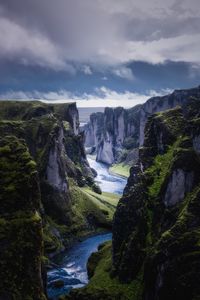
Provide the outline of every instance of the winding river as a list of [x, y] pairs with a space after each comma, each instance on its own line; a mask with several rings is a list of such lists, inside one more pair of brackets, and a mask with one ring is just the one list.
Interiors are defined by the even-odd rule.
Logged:
[[[47, 285], [48, 297], [53, 300], [57, 300], [59, 295], [67, 294], [71, 289], [76, 288], [82, 287], [88, 283], [87, 269], [86, 267], [88, 258], [93, 252], [97, 251], [98, 246], [102, 243], [106, 241], [111, 240], [113, 234], [109, 233], [101, 234], [87, 238], [87, 239], [81, 242], [76, 243], [72, 248], [64, 253], [58, 257], [56, 262], [57, 266], [48, 271], [48, 281]], [[97, 174], [96, 180], [101, 187], [102, 191], [111, 193], [122, 194], [124, 188], [126, 184], [126, 179], [113, 175], [109, 174], [108, 167], [105, 165], [97, 162], [89, 156], [88, 161], [91, 167], [96, 170]], [[56, 287], [55, 284], [59, 279], [62, 284], [64, 281], [64, 286]]]
[[122, 195], [125, 186], [127, 182], [127, 179], [124, 178], [116, 175], [112, 175], [109, 173], [108, 166], [102, 163], [97, 162], [95, 159], [91, 158], [91, 156], [88, 156], [87, 158], [91, 168], [92, 168], [97, 171], [97, 176], [95, 179], [101, 188], [102, 191], [104, 192], [108, 192]]

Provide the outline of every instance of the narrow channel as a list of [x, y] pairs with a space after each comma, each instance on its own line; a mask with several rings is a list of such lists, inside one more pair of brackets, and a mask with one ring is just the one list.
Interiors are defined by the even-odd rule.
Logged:
[[[87, 269], [86, 267], [88, 259], [92, 253], [97, 251], [99, 244], [112, 239], [112, 233], [106, 233], [90, 237], [81, 242], [76, 243], [71, 249], [59, 256], [56, 262], [58, 267], [51, 269], [48, 273], [48, 285], [47, 289], [48, 293], [48, 297], [53, 300], [57, 300], [59, 296], [65, 294], [69, 293], [71, 289], [76, 288], [82, 287], [88, 283]], [[102, 191], [111, 193], [122, 194], [127, 181], [125, 179], [118, 176], [109, 174], [108, 166], [101, 163], [97, 162], [92, 158], [88, 155], [88, 161], [91, 167], [95, 169], [97, 173], [96, 181], [101, 187]], [[59, 287], [55, 287], [54, 283], [59, 280], [61, 280], [64, 282], [64, 286]]]

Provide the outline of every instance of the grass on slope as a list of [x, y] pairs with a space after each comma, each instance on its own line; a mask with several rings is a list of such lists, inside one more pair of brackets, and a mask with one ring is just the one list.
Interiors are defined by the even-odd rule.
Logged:
[[106, 228], [111, 228], [112, 224], [113, 215], [120, 196], [114, 194], [104, 193], [101, 195], [97, 194], [88, 188], [82, 188], [78, 187], [75, 183], [71, 182], [70, 187], [70, 192], [72, 199], [72, 225], [70, 228], [71, 233], [77, 236], [82, 236], [91, 232], [92, 227], [96, 231], [97, 229]]
[[102, 194], [98, 194], [93, 191], [89, 188], [87, 187], [85, 187], [80, 189], [85, 196], [94, 204], [92, 205], [96, 205], [104, 215], [106, 215], [108, 220], [111, 222], [112, 222], [114, 212], [115, 212], [116, 207], [119, 200], [120, 196], [115, 194], [103, 192]]
[[115, 164], [110, 167], [109, 170], [110, 173], [113, 174], [119, 175], [124, 177], [128, 178], [130, 174], [130, 166], [128, 165], [123, 164], [125, 163], [118, 163], [120, 164]]
[[93, 191], [87, 187], [83, 187], [82, 190], [87, 193], [91, 196], [95, 197], [96, 199], [105, 205], [114, 207], [114, 209], [117, 205], [120, 197], [120, 195], [112, 193], [106, 192], [102, 192], [102, 194], [98, 194]]
[[[94, 275], [91, 278], [88, 285], [85, 288], [73, 291], [72, 296], [74, 292], [76, 295], [75, 299], [86, 299], [87, 296], [89, 300], [91, 294], [91, 299], [98, 299], [96, 300], [109, 299], [138, 300], [142, 300], [143, 282], [141, 274], [132, 282], [128, 284], [123, 284], [119, 282], [118, 278], [111, 278], [110, 273], [112, 266], [112, 251], [111, 242], [107, 242], [101, 250], [95, 255], [97, 260], [97, 264], [94, 271]], [[73, 299], [73, 295], [72, 297], [63, 297], [63, 299]]]

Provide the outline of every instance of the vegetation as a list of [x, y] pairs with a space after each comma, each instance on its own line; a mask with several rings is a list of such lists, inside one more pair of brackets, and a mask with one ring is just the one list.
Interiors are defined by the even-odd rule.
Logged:
[[[99, 194], [100, 190], [95, 185], [92, 172], [87, 163], [83, 145], [83, 136], [79, 134], [75, 135], [73, 131], [74, 120], [78, 124], [78, 119], [73, 119], [78, 114], [75, 104], [59, 105], [48, 105], [38, 102], [29, 102], [1, 101], [0, 106], [0, 199], [1, 204], [0, 213], [0, 266], [1, 270], [0, 285], [0, 298], [19, 300], [23, 299], [32, 300], [45, 300], [43, 293], [43, 283], [40, 279], [44, 277], [44, 286], [46, 281], [45, 272], [41, 274], [41, 268], [43, 271], [43, 264], [48, 264], [51, 256], [68, 247], [78, 239], [91, 234], [110, 230], [112, 225], [112, 217], [119, 197], [108, 194]], [[54, 174], [49, 180], [48, 168], [54, 168]]]
[[43, 252], [43, 238], [41, 217], [39, 212], [41, 203], [40, 198], [38, 180], [35, 163], [31, 158], [27, 148], [23, 141], [18, 139], [14, 136], [8, 136], [0, 139], [0, 204], [1, 202], [0, 214], [0, 298], [5, 299], [13, 299], [17, 300], [26, 299], [35, 299], [42, 300], [46, 299], [43, 293], [43, 284], [41, 280], [41, 264]]
[[109, 170], [110, 173], [122, 176], [128, 178], [130, 173], [130, 166], [126, 164], [122, 163], [117, 163], [119, 164], [115, 164], [110, 167]]
[[92, 272], [92, 276], [89, 283], [86, 288], [81, 289], [72, 291], [70, 295], [62, 298], [63, 299], [69, 299], [80, 300], [84, 299], [99, 300], [106, 300], [104, 299], [113, 300], [117, 299], [126, 300], [134, 300], [141, 299], [142, 293], [143, 281], [140, 275], [133, 281], [128, 284], [122, 284], [117, 278], [113, 278], [112, 273], [111, 247], [111, 244], [112, 243], [108, 242], [101, 246], [99, 251], [91, 256], [88, 262], [88, 269]]
[[[114, 218], [113, 237], [113, 251], [114, 275], [122, 281], [126, 283], [134, 281], [140, 274], [143, 279], [142, 295], [140, 299], [157, 299], [161, 300], [174, 299], [198, 299], [200, 294], [199, 283], [199, 259], [200, 255], [199, 232], [200, 224], [199, 211], [200, 163], [199, 154], [192, 148], [194, 136], [199, 134], [199, 126], [198, 122], [194, 124], [194, 119], [198, 119], [200, 101], [196, 101], [192, 108], [185, 107], [183, 112], [180, 108], [157, 114], [151, 117], [146, 127], [144, 149], [140, 149], [140, 161], [143, 165], [143, 169], [132, 168], [126, 193], [120, 201]], [[176, 193], [176, 186], [182, 184], [182, 199], [178, 193], [174, 202], [169, 204], [164, 201], [166, 193]], [[188, 120], [188, 110], [192, 116], [192, 120]]]

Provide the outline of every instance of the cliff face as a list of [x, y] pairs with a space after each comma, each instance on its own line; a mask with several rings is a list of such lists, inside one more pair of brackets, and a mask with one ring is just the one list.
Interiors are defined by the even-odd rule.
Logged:
[[115, 108], [117, 109], [107, 108], [105, 109], [104, 113], [95, 113], [90, 116], [90, 121], [85, 127], [85, 143], [86, 147], [95, 147], [97, 154], [97, 161], [103, 162], [107, 164], [112, 164], [116, 160], [120, 160], [124, 154], [122, 150], [124, 147], [124, 152], [129, 150], [131, 148], [136, 148], [138, 145], [139, 120], [140, 105], [128, 110], [121, 107]]
[[42, 268], [43, 245], [42, 232], [41, 205], [41, 201], [38, 175], [35, 162], [31, 158], [24, 141], [20, 140], [13, 136], [8, 136], [0, 139], [0, 204], [1, 202], [0, 212], [0, 299], [29, 299], [42, 300], [46, 299], [43, 293]]
[[142, 146], [144, 142], [144, 130], [148, 117], [154, 113], [164, 111], [173, 108], [177, 106], [184, 106], [187, 102], [190, 97], [194, 97], [199, 98], [200, 96], [200, 87], [197, 88], [196, 88], [185, 90], [176, 90], [171, 94], [161, 97], [154, 97], [148, 100], [141, 108], [140, 118], [139, 137], [139, 142], [140, 146]]
[[200, 87], [186, 90], [177, 90], [169, 95], [161, 97], [154, 97], [148, 100], [145, 104], [128, 109], [118, 108], [114, 109], [106, 108], [104, 113], [91, 114], [90, 121], [85, 127], [85, 136], [86, 134], [85, 143], [86, 147], [95, 147], [97, 154], [97, 160], [109, 164], [116, 162], [125, 161], [129, 163], [133, 154], [135, 149], [144, 144], [144, 129], [149, 116], [157, 112], [159, 112], [176, 107], [177, 105], [182, 106], [187, 102], [190, 97], [200, 97]]
[[[95, 187], [93, 173], [87, 161], [83, 143], [84, 137], [79, 131], [78, 111], [75, 104], [55, 105], [48, 105], [38, 102], [8, 102], [0, 101], [0, 165], [0, 195], [1, 199], [0, 220], [1, 224], [0, 235], [1, 269], [0, 298], [5, 299], [44, 299], [42, 283], [41, 267], [42, 255], [50, 257], [69, 246], [72, 241], [86, 234], [93, 232], [98, 228], [103, 228], [111, 226], [104, 212], [80, 189], [84, 186]], [[44, 243], [44, 255], [42, 247]]]
[[118, 204], [113, 223], [113, 235], [112, 248], [109, 244], [101, 245], [97, 254], [93, 253], [88, 262], [88, 270], [90, 278], [89, 284], [83, 289], [74, 290], [64, 299], [83, 300], [87, 299], [96, 300], [111, 299], [142, 300], [199, 299], [200, 295], [200, 168], [199, 136], [200, 132], [200, 99], [190, 98], [183, 106], [152, 115], [146, 122], [144, 144], [140, 149], [138, 162], [132, 167], [129, 179], [123, 195]]
[[113, 274], [118, 277], [121, 282], [130, 282], [138, 281], [141, 296], [131, 299], [157, 299], [161, 300], [174, 299], [197, 299], [200, 295], [199, 281], [200, 269], [200, 249], [199, 245], [200, 237], [199, 233], [200, 227], [200, 158], [199, 154], [200, 106], [200, 100], [191, 99], [183, 107], [156, 114], [149, 118], [145, 130], [144, 146], [140, 150], [138, 165], [132, 167], [130, 177], [123, 196], [118, 205], [114, 219], [113, 232]]
[[69, 184], [69, 178], [72, 178], [79, 185], [84, 185], [85, 183], [93, 181], [93, 175], [86, 158], [83, 145], [83, 137], [78, 132], [78, 112], [75, 104], [63, 105], [47, 105], [36, 102], [26, 102], [22, 103], [16, 102], [1, 102], [0, 105], [2, 122], [0, 128], [1, 135], [13, 135], [19, 138], [23, 138], [26, 142], [30, 152], [36, 162], [39, 173], [42, 196], [42, 201], [46, 211], [58, 221], [62, 221], [69, 222], [69, 217], [67, 214], [70, 205]]

